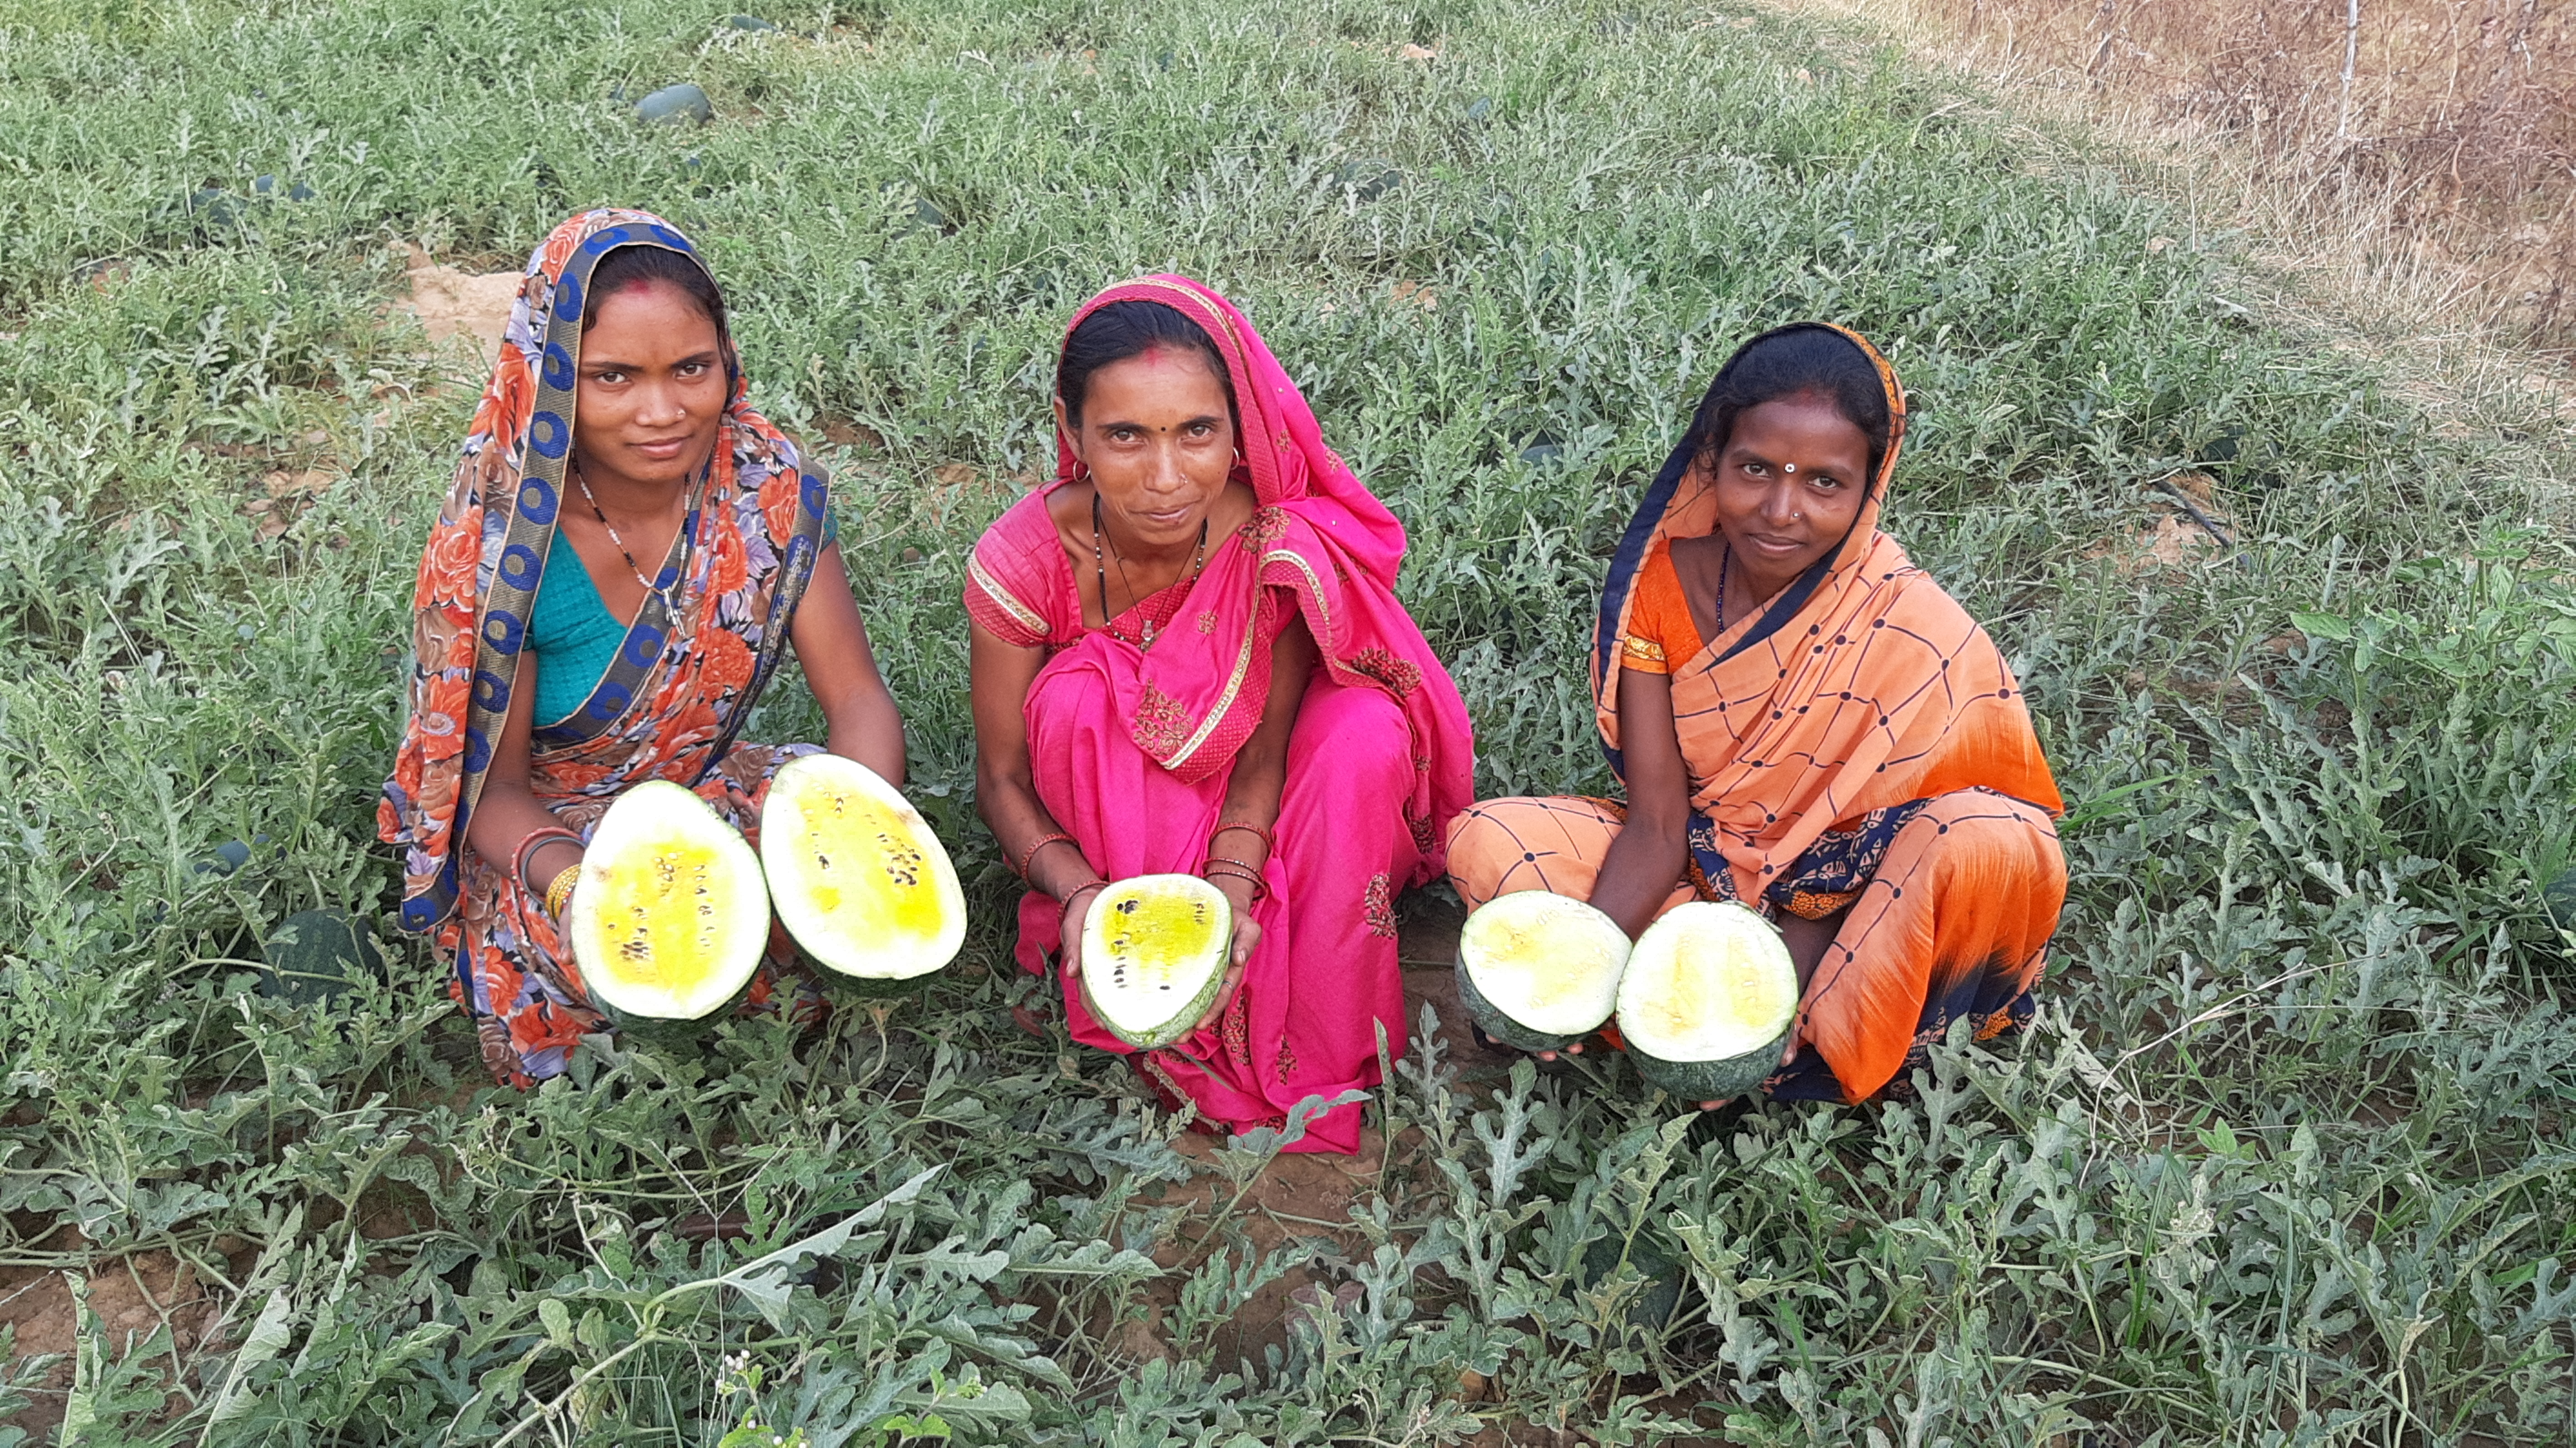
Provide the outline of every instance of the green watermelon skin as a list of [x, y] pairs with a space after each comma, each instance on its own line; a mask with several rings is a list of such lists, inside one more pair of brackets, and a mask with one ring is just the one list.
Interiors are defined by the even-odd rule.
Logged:
[[1117, 881], [1112, 890], [1094, 898], [1083, 928], [1078, 979], [1080, 999], [1096, 1023], [1136, 1050], [1157, 1050], [1185, 1039], [1214, 1003], [1228, 974], [1234, 927], [1231, 908], [1221, 893], [1193, 876], [1168, 877], [1175, 883], [1187, 880], [1192, 888], [1203, 890], [1214, 919], [1209, 931], [1213, 955], [1204, 984], [1157, 1027], [1124, 1028], [1101, 1006], [1093, 990], [1095, 966], [1109, 957], [1107, 916], [1113, 892], [1150, 885], [1167, 877], [1146, 876]]
[[1173, 1045], [1186, 1038], [1214, 1001], [1224, 982], [1225, 970], [1213, 972], [1202, 989], [1161, 1028], [1131, 1031], [1117, 1026], [1100, 1008], [1092, 994], [1089, 971], [1085, 969], [1079, 976], [1083, 1004], [1096, 1022], [1136, 1050], [1149, 1051]]
[[1662, 1060], [1629, 1044], [1627, 1054], [1642, 1080], [1681, 1099], [1692, 1101], [1726, 1100], [1752, 1092], [1777, 1071], [1791, 1032], [1785, 1028], [1779, 1036], [1760, 1048], [1716, 1061], [1680, 1062]]
[[1521, 1051], [1534, 1052], [1560, 1050], [1582, 1039], [1582, 1035], [1560, 1035], [1535, 1031], [1522, 1025], [1506, 1014], [1479, 991], [1462, 958], [1454, 967], [1458, 993], [1462, 1005], [1478, 1028], [1494, 1041]]
[[264, 965], [258, 988], [261, 995], [302, 1005], [322, 1005], [335, 1001], [362, 979], [385, 979], [384, 961], [365, 922], [338, 910], [312, 910], [290, 916], [273, 931], [262, 946]]
[[901, 999], [918, 993], [932, 981], [947, 973], [945, 966], [914, 976], [898, 978], [876, 978], [847, 975], [827, 968], [805, 955], [806, 970], [825, 996], [837, 1000], [859, 1003]]
[[697, 1048], [718, 1021], [733, 1016], [749, 997], [750, 981], [701, 1018], [683, 1019], [648, 1016], [622, 1010], [593, 996], [587, 1003], [623, 1041], [648, 1043], [666, 1049]]

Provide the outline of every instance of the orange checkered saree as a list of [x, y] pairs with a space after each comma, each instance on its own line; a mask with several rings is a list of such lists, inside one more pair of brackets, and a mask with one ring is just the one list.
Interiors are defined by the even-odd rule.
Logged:
[[[2052, 820], [2064, 808], [2011, 671], [1987, 634], [1877, 526], [1904, 437], [1905, 396], [1887, 362], [1858, 335], [1832, 328], [1866, 353], [1886, 386], [1893, 429], [1876, 477], [1845, 541], [1781, 594], [1685, 659], [1666, 660], [1693, 806], [1688, 872], [1668, 900], [1732, 899], [1817, 920], [1848, 912], [1803, 996], [1798, 1054], [1765, 1088], [1773, 1097], [1859, 1101], [1904, 1084], [1899, 1073], [1961, 1016], [1986, 1038], [2026, 1020], [2063, 901], [2066, 875]], [[1450, 873], [1470, 906], [1515, 889], [1543, 888], [1584, 898], [1624, 812], [1608, 802], [1561, 798], [1485, 801], [1464, 814], [1451, 834]], [[1591, 670], [1598, 725], [1614, 769], [1621, 768], [1618, 692], [1630, 620], [1647, 560], [1670, 538], [1705, 536], [1716, 527], [1714, 489], [1698, 466], [1706, 408], [1647, 492], [1614, 559], [1600, 610]]]

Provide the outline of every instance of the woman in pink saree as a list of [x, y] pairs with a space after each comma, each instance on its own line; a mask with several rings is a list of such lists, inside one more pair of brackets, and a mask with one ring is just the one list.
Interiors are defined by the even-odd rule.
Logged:
[[[1376, 1085], [1380, 1034], [1392, 1055], [1405, 1041], [1393, 898], [1441, 870], [1446, 824], [1470, 799], [1470, 724], [1455, 687], [1394, 594], [1404, 530], [1326, 445], [1308, 404], [1240, 312], [1190, 279], [1156, 275], [1114, 286], [1082, 306], [1069, 329], [1058, 372], [1059, 469], [1054, 480], [1004, 513], [975, 546], [967, 584], [981, 812], [1030, 891], [1021, 899], [1017, 955], [1025, 970], [1061, 972], [1073, 1037], [1108, 1051], [1131, 1051], [1085, 1012], [1074, 984], [1084, 912], [1107, 881], [1151, 873], [1201, 873], [1228, 895], [1237, 923], [1233, 970], [1213, 1007], [1181, 1043], [1132, 1058], [1165, 1101], [1226, 1132], [1281, 1127], [1299, 1103]], [[1353, 1152], [1359, 1144], [1360, 1107], [1347, 1103], [1315, 1114], [1288, 1150]]]

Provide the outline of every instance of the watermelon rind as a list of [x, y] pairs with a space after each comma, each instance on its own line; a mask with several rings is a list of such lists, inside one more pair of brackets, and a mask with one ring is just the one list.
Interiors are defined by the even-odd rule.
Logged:
[[[587, 845], [561, 930], [590, 1005], [619, 1030], [664, 1040], [684, 1037], [741, 1001], [759, 967], [769, 936], [768, 896], [757, 855], [741, 835], [701, 798], [676, 783], [655, 779], [627, 788], [600, 819]], [[674, 888], [694, 896], [684, 915], [655, 921], [651, 913]], [[664, 926], [658, 945], [648, 927], [639, 939], [636, 926]]]
[[1157, 873], [1116, 881], [1099, 892], [1090, 903], [1082, 934], [1079, 975], [1081, 1000], [1093, 1019], [1129, 1045], [1141, 1050], [1158, 1049], [1184, 1039], [1213, 1003], [1227, 972], [1234, 931], [1230, 905], [1221, 891], [1200, 876]]
[[257, 987], [262, 996], [308, 1006], [332, 1003], [363, 979], [384, 980], [385, 964], [365, 921], [340, 910], [318, 909], [291, 915], [270, 933], [262, 945], [264, 967]]
[[1643, 1081], [1689, 1101], [1728, 1099], [1754, 1089], [1775, 1072], [1796, 1017], [1800, 993], [1795, 966], [1775, 926], [1741, 903], [1696, 901], [1668, 910], [1638, 940], [1620, 985], [1617, 1020], [1629, 1057]]
[[1629, 1043], [1627, 1055], [1642, 1081], [1687, 1101], [1725, 1101], [1753, 1091], [1777, 1071], [1790, 1033], [1784, 1029], [1776, 1038], [1755, 1049], [1733, 1057], [1710, 1061], [1674, 1061], [1660, 1058]]
[[851, 996], [882, 997], [909, 993], [953, 960], [963, 945], [967, 923], [965, 900], [953, 862], [927, 820], [893, 785], [864, 765], [837, 755], [815, 754], [795, 759], [777, 771], [763, 804], [760, 852], [772, 907], [826, 987]]
[[1490, 1039], [1524, 1051], [1560, 1050], [1600, 1027], [1611, 1015], [1632, 944], [1614, 921], [1588, 903], [1542, 891], [1522, 891], [1495, 897], [1472, 913], [1461, 929], [1455, 968], [1461, 1004]]

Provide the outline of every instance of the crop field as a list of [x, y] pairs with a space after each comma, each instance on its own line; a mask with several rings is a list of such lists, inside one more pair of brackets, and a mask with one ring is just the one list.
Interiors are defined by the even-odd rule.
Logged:
[[[2569, 424], [2522, 393], [2465, 393], [2261, 314], [2244, 242], [2119, 182], [2081, 138], [2030, 127], [1871, 42], [1745, 2], [866, 0], [732, 16], [719, 0], [0, 0], [0, 1344], [0, 1444], [1084, 1444], [2435, 1445], [2566, 1444], [2576, 1432], [2576, 964], [2576, 623]], [[1349, 1165], [1211, 1148], [1156, 1111], [1111, 1058], [1020, 1031], [1003, 927], [1011, 883], [973, 815], [960, 567], [967, 544], [1053, 458], [1044, 393], [1068, 309], [1102, 283], [1168, 266], [1234, 296], [1314, 399], [1329, 438], [1412, 529], [1405, 593], [1475, 712], [1483, 793], [1608, 789], [1580, 682], [1593, 599], [1617, 530], [1719, 360], [1760, 326], [1824, 316], [1881, 340], [1919, 408], [1889, 527], [1994, 633], [2019, 672], [2067, 795], [2072, 897], [2039, 1024], [2018, 1040], [1944, 1047], [1908, 1105], [1681, 1114], [1613, 1061], [1509, 1065], [1417, 1030]], [[430, 954], [389, 927], [396, 875], [372, 819], [396, 731], [412, 572], [489, 350], [429, 334], [412, 300], [459, 276], [506, 271], [566, 212], [612, 201], [665, 212], [709, 249], [762, 404], [829, 464], [861, 604], [911, 729], [914, 790], [958, 858], [979, 924], [963, 963], [924, 998], [807, 1034], [728, 1023], [701, 1053], [601, 1047], [535, 1094], [489, 1088]], [[317, 1003], [261, 990], [262, 943], [288, 915], [327, 906], [375, 920], [386, 972]], [[1408, 965], [1435, 1012], [1452, 903], [1408, 899]], [[819, 739], [819, 716], [790, 676], [748, 737]], [[710, 94], [706, 124], [647, 124], [632, 102], [680, 80]]]

